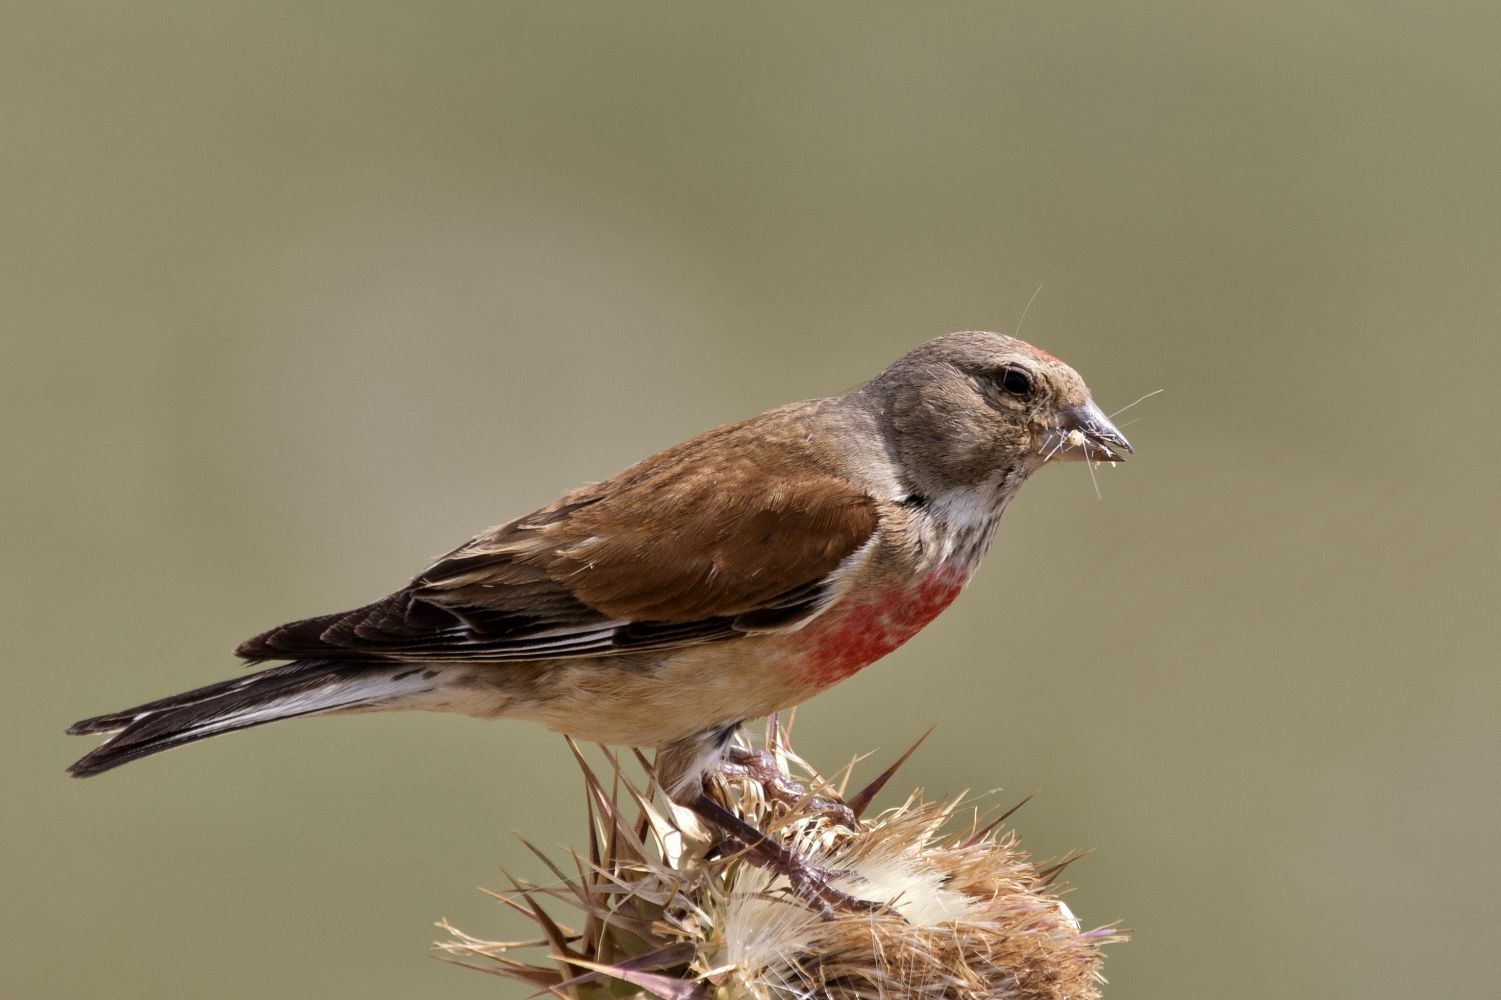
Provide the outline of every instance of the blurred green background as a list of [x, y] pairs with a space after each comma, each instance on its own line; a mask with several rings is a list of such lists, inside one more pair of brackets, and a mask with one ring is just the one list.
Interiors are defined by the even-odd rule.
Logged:
[[62, 773], [91, 743], [61, 735], [68, 722], [233, 674], [232, 644], [264, 626], [376, 598], [468, 535], [709, 426], [860, 382], [918, 341], [956, 328], [1012, 329], [1040, 283], [1022, 333], [1078, 366], [1107, 410], [1164, 388], [1123, 418], [1140, 458], [1101, 475], [1102, 502], [1078, 465], [1040, 474], [1012, 508], [977, 582], [935, 628], [800, 714], [800, 750], [826, 767], [941, 725], [899, 784], [1041, 793], [1014, 821], [1035, 854], [1098, 848], [1072, 871], [1071, 905], [1089, 925], [1119, 920], [1136, 935], [1108, 957], [1109, 997], [1492, 997], [1501, 974], [1498, 773], [1496, 384], [1501, 353], [1501, 11], [1487, 3], [698, 4], [26, 3], [0, 14], [0, 390], [3, 394], [4, 811], [0, 811], [0, 995], [7, 997], [521, 997], [520, 988], [425, 958], [436, 918], [497, 938], [525, 930], [475, 885], [499, 886], [501, 866], [542, 877], [509, 830], [551, 847], [578, 841], [582, 800], [562, 741], [529, 726], [416, 714], [307, 721], [211, 742], [83, 783]]

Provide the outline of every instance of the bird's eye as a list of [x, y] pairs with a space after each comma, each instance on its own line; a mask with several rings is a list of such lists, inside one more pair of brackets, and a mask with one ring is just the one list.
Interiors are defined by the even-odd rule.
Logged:
[[1014, 365], [1008, 365], [998, 373], [997, 381], [1005, 391], [1020, 398], [1027, 398], [1033, 393], [1034, 385], [1031, 375], [1023, 369]]

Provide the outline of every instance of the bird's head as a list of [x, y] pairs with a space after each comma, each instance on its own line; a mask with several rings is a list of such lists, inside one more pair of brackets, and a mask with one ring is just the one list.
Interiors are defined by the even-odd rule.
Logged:
[[1082, 378], [1069, 365], [1019, 339], [991, 332], [972, 331], [949, 334], [918, 346], [858, 391], [877, 412], [887, 441], [902, 472], [916, 491], [932, 496], [954, 491], [993, 490], [1008, 497], [1029, 474], [1048, 461], [1123, 461], [1133, 447], [1094, 402]]

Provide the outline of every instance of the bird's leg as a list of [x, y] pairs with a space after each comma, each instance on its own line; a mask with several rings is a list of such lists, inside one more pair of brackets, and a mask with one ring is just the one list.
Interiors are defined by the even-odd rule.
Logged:
[[795, 892], [818, 901], [828, 910], [845, 910], [861, 912], [874, 912], [881, 909], [879, 904], [848, 895], [831, 884], [832, 873], [815, 865], [798, 853], [761, 832], [706, 793], [702, 792], [689, 804], [693, 811], [720, 830], [728, 847], [759, 867], [765, 868], [785, 876]]
[[804, 785], [793, 780], [778, 766], [774, 754], [768, 750], [751, 748], [733, 744], [726, 747], [719, 769], [721, 773], [731, 777], [743, 777], [757, 782], [765, 791], [768, 798], [793, 809], [826, 816], [829, 820], [850, 830], [859, 830], [858, 821], [852, 809], [841, 800], [808, 795]]
[[[720, 834], [725, 850], [743, 855], [750, 863], [786, 877], [794, 891], [821, 904], [827, 912], [836, 909], [867, 911], [879, 909], [878, 905], [850, 896], [831, 885], [833, 874], [759, 830], [709, 794], [704, 779], [705, 770], [718, 770], [722, 775], [754, 782], [764, 790], [765, 798], [794, 808], [807, 805], [805, 789], [782, 770], [771, 752], [754, 751], [735, 745], [733, 739], [739, 729], [739, 723], [709, 730], [663, 748], [656, 760], [659, 779], [671, 799], [695, 812]], [[842, 803], [821, 805], [818, 811], [833, 813], [835, 821], [854, 831], [860, 829], [850, 809]]]

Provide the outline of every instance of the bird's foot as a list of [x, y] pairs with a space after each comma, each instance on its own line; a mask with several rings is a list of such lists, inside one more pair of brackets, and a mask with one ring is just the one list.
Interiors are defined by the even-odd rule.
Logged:
[[785, 877], [794, 892], [821, 905], [825, 913], [848, 912], [878, 912], [885, 909], [880, 903], [852, 896], [836, 887], [833, 882], [839, 875], [813, 863], [793, 850], [758, 830], [704, 792], [692, 804], [693, 810], [721, 831], [724, 847], [743, 856], [751, 863]]
[[831, 881], [840, 874], [820, 867], [784, 847], [785, 857], [779, 860], [779, 872], [786, 877], [794, 892], [805, 898], [817, 899], [830, 912], [878, 913], [887, 909], [884, 905], [875, 901], [852, 896], [833, 885]]
[[821, 796], [810, 795], [802, 784], [791, 779], [778, 764], [775, 755], [767, 750], [733, 745], [727, 748], [720, 769], [721, 773], [729, 777], [745, 778], [756, 782], [765, 792], [767, 799], [804, 814], [823, 816], [833, 823], [850, 830], [859, 830], [859, 824], [854, 811], [842, 801]]

